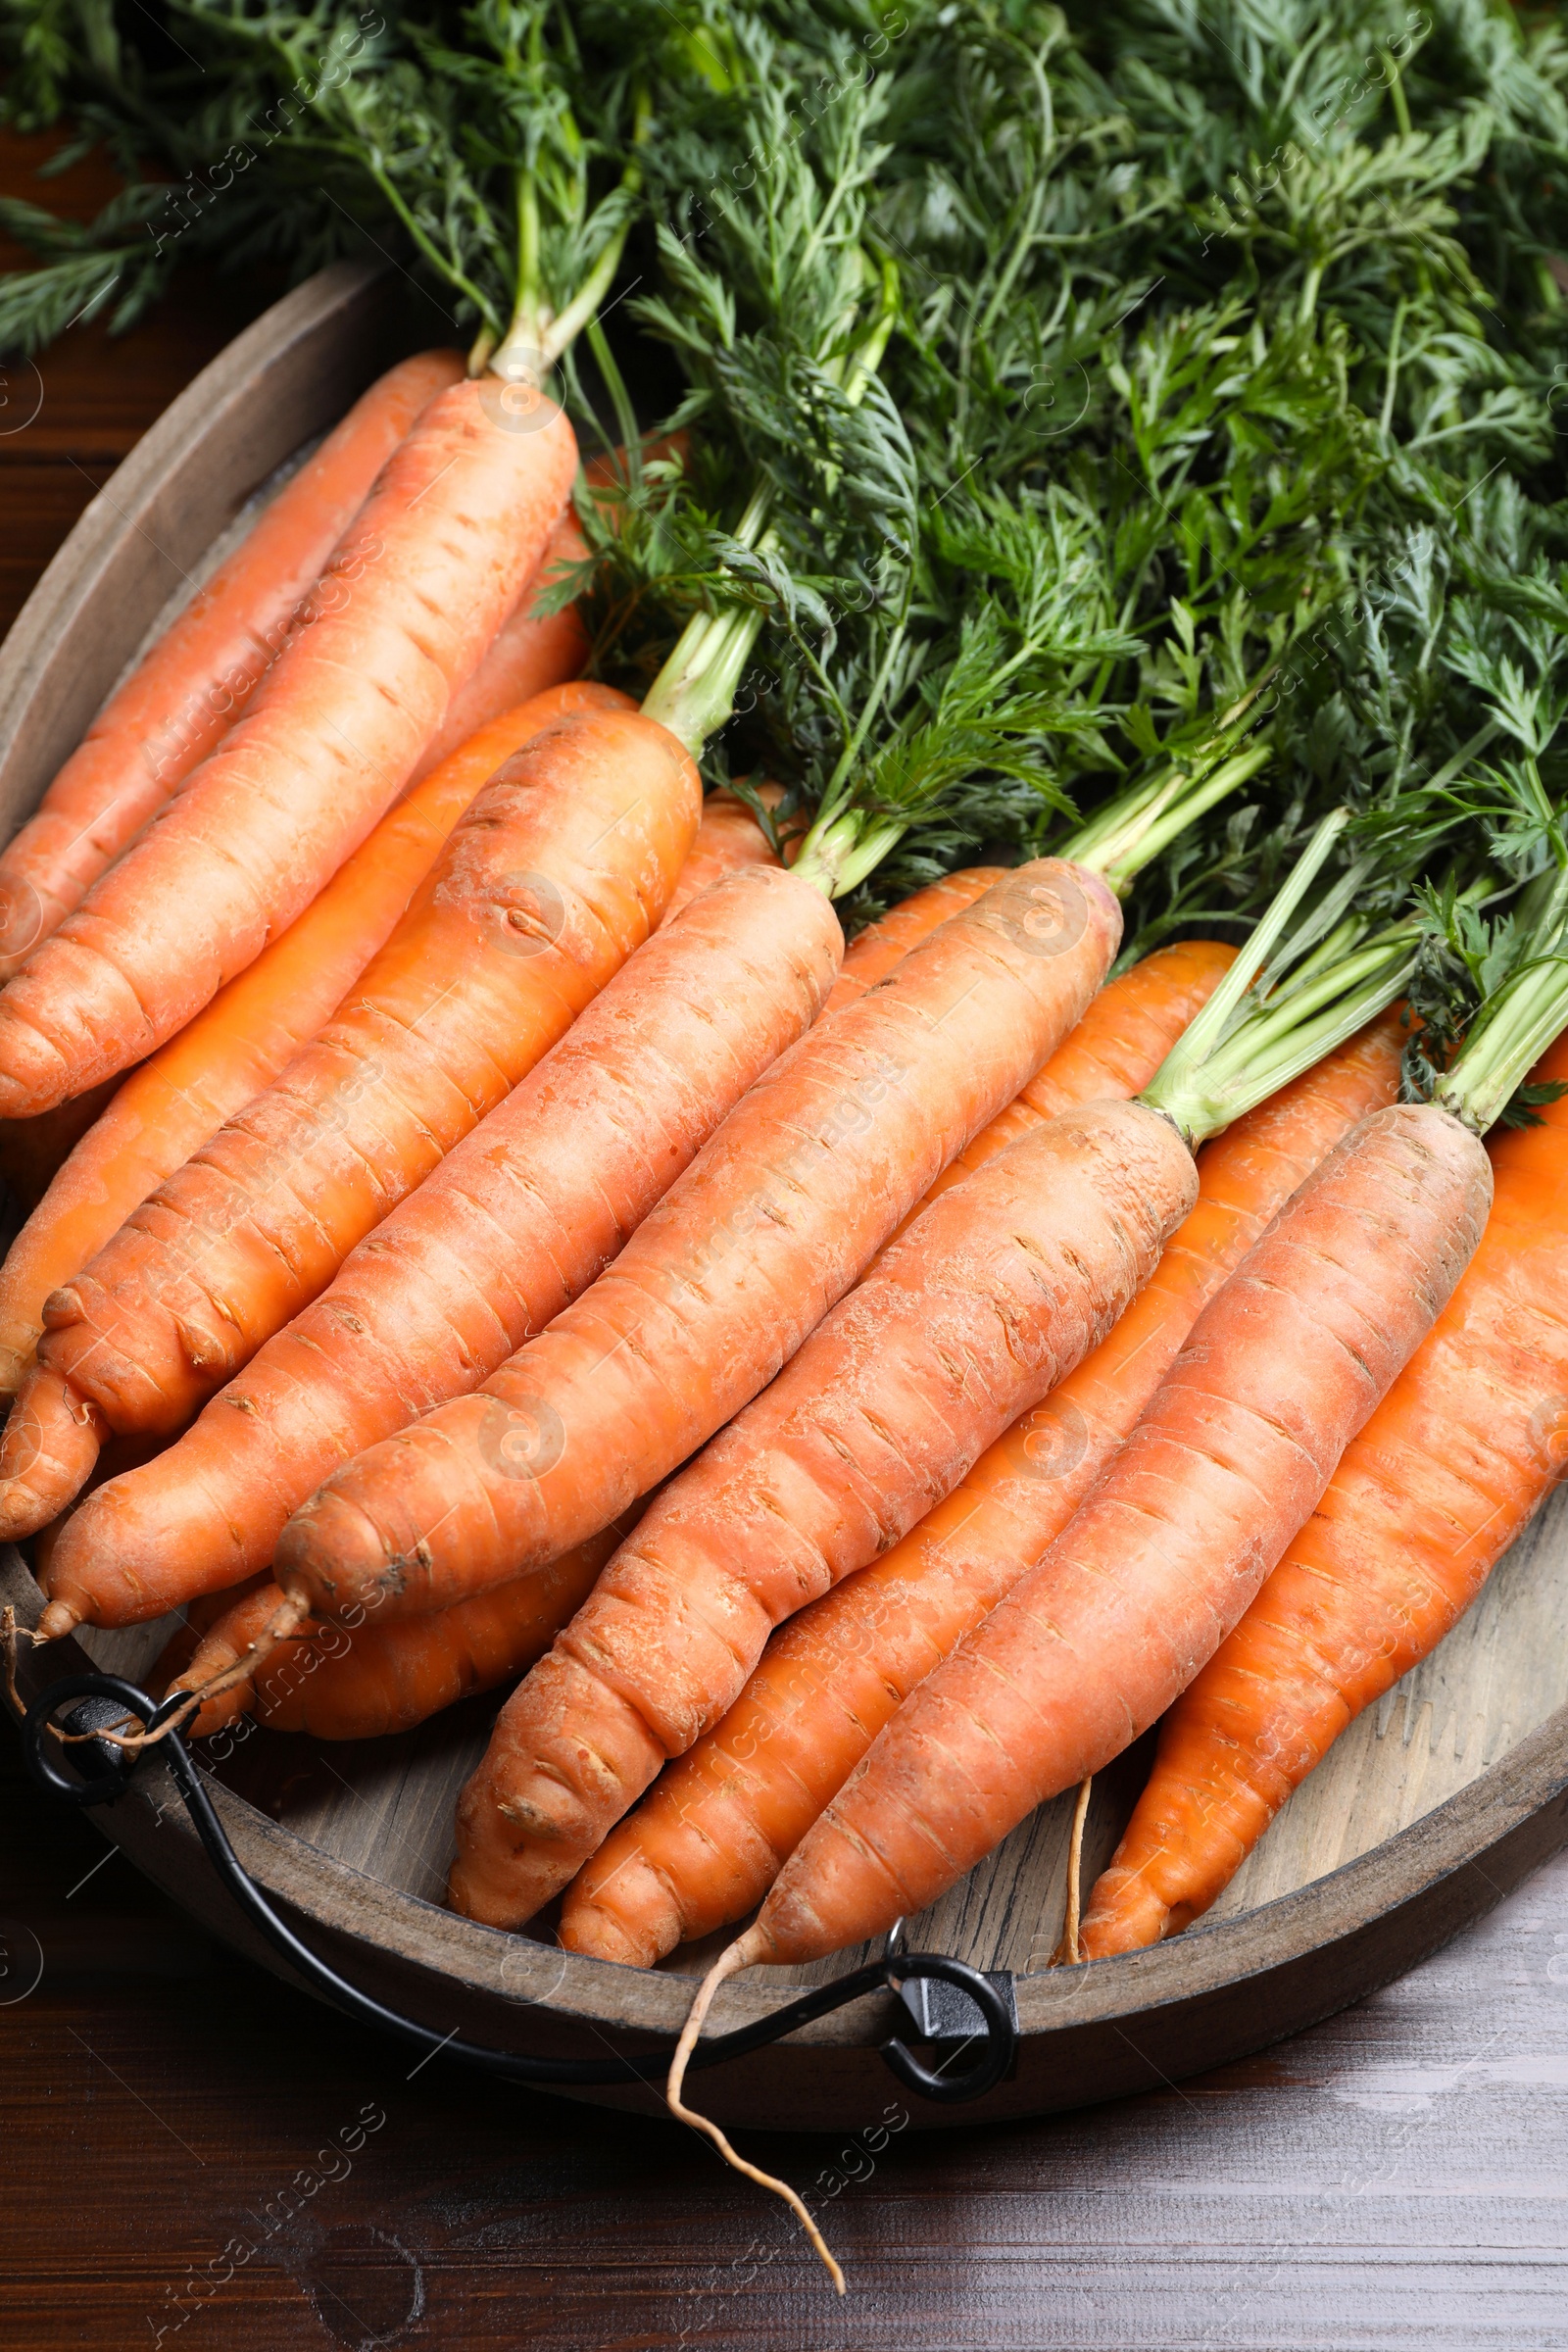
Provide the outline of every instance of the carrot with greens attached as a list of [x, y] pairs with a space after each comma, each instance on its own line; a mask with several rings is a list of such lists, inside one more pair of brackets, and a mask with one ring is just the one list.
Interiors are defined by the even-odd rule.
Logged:
[[1484, 1152], [1468, 1131], [1425, 1105], [1404, 1104], [1375, 1113], [1314, 1174], [1207, 1307], [1127, 1444], [1062, 1535], [957, 1650], [917, 1689], [786, 1865], [744, 1946], [749, 1961], [810, 1957], [874, 1934], [936, 1899], [1042, 1801], [1100, 1770], [1163, 1711], [1220, 1642], [1321, 1494], [1337, 1460], [1439, 1311], [1478, 1239], [1490, 1192]]
[[284, 1522], [332, 1469], [450, 1398], [467, 1394], [582, 1292], [613, 1257], [743, 1095], [814, 1021], [838, 968], [842, 935], [822, 896], [772, 866], [724, 878], [635, 954], [538, 1066], [348, 1258], [325, 1292], [266, 1345], [179, 1441], [142, 1470], [101, 1489], [76, 1514], [51, 1560], [50, 1600], [100, 1625], [133, 1623], [269, 1564]]
[[[1444, 1303], [1479, 1237], [1491, 1185], [1486, 1153], [1462, 1120], [1425, 1106], [1396, 1104], [1361, 1121], [1304, 1185], [1205, 1307], [1140, 1422], [1063, 1533], [974, 1631], [910, 1695], [782, 1869], [753, 1926], [721, 1955], [701, 1985], [669, 2074], [668, 2103], [682, 2119], [684, 2073], [717, 1985], [754, 1962], [823, 1955], [935, 1900], [1045, 1796], [1081, 1782], [1125, 1745], [1220, 1641], [1326, 1483], [1336, 1460]], [[1415, 962], [1421, 927], [1411, 920], [1372, 934], [1367, 871], [1353, 864], [1285, 935], [1347, 818], [1326, 821], [1234, 966], [1129, 1113], [1167, 1122], [1195, 1146], [1301, 1070], [1399, 992]]]
[[577, 457], [570, 427], [559, 411], [537, 431], [511, 430], [495, 384], [464, 382], [437, 394], [401, 442], [311, 599], [311, 606], [242, 716], [149, 828], [0, 992], [0, 1115], [32, 1115], [140, 1059], [172, 1036], [301, 913], [397, 797], [539, 562], [569, 490]]
[[[1080, 1937], [1083, 1958], [1100, 1958], [1174, 1936], [1213, 1903], [1290, 1795], [1352, 1720], [1437, 1646], [1568, 1467], [1568, 1100], [1544, 1108], [1541, 1125], [1497, 1135], [1490, 1146], [1496, 1190], [1481, 1247], [1439, 1321], [1341, 1461], [1319, 1504], [1232, 1633], [1163, 1719], [1153, 1769], [1112, 1861], [1096, 1886]], [[1568, 1082], [1568, 1043], [1560, 1042], [1532, 1075], [1546, 1086]]]
[[175, 1428], [330, 1280], [345, 1256], [529, 1071], [658, 923], [697, 827], [702, 793], [694, 763], [665, 731], [626, 708], [579, 711], [554, 722], [506, 762], [469, 807], [413, 905], [336, 1016], [285, 1071], [141, 1206], [82, 1273], [44, 1302], [45, 1334], [0, 1446], [0, 1527], [24, 1533], [56, 1513], [104, 1431]]
[[[1040, 1802], [1097, 1771], [1175, 1702], [1231, 1631], [1318, 1503], [1340, 1460], [1447, 1303], [1479, 1242], [1494, 1189], [1491, 1162], [1479, 1138], [1499, 1116], [1531, 1063], [1568, 1020], [1568, 846], [1555, 889], [1536, 895], [1510, 944], [1517, 963], [1468, 1024], [1465, 1047], [1425, 1102], [1403, 1102], [1364, 1118], [1297, 1194], [1207, 1306], [1127, 1443], [1044, 1557], [906, 1703], [784, 1868], [758, 1919], [726, 1963], [808, 1958], [858, 1940], [937, 1898]], [[1226, 995], [1222, 987], [1151, 1092], [1182, 1119], [1208, 1087], [1192, 1042]]]
[[[787, 1858], [899, 1706], [1053, 1542], [1137, 1420], [1203, 1305], [1296, 1187], [1362, 1115], [1396, 1097], [1403, 1025], [1392, 1011], [1202, 1150], [1197, 1206], [1167, 1246], [1150, 1284], [1086, 1360], [981, 1456], [965, 1479], [901, 1544], [775, 1633], [745, 1691], [718, 1726], [663, 1774], [637, 1811], [611, 1836], [569, 1892], [560, 1930], [566, 1947], [640, 1965], [755, 1908]], [[1084, 1055], [1076, 1053], [1087, 1019], [1041, 1076], [1062, 1092], [1085, 1083]], [[1123, 1092], [1149, 1079], [1160, 1056], [1153, 1047], [1142, 1074], [1122, 1063]], [[1090, 1013], [1136, 977], [1141, 965], [1111, 984]], [[1089, 1080], [1085, 1101], [1103, 1091]]]
[[[1343, 827], [1339, 817], [1324, 824], [1298, 871], [1139, 1101], [1094, 1102], [1036, 1128], [932, 1203], [760, 1398], [660, 1496], [576, 1618], [506, 1706], [485, 1759], [461, 1798], [453, 1902], [491, 1924], [521, 1924], [568, 1879], [668, 1758], [683, 1752], [733, 1704], [775, 1625], [900, 1540], [1018, 1416], [1057, 1384], [1137, 1294], [1197, 1198], [1193, 1144], [1270, 1090], [1274, 1056], [1254, 1054], [1242, 1074], [1184, 1044], [1228, 1040], [1247, 992]], [[1271, 1005], [1272, 1039], [1289, 1074], [1326, 1022], [1331, 1043], [1396, 988], [1414, 951], [1405, 936], [1323, 972], [1316, 960], [1293, 1020]], [[917, 951], [883, 987], [824, 1025], [829, 1035], [883, 1001], [928, 950]], [[1013, 1252], [1027, 1259], [1049, 1301], [1044, 1339], [1030, 1336], [1041, 1305], [1021, 1279], [1006, 1287]], [[1171, 1085], [1195, 1060], [1205, 1075]], [[1114, 1280], [1102, 1259], [1121, 1252]], [[535, 1410], [556, 1398], [542, 1384]]]
[[629, 707], [625, 698], [595, 684], [555, 687], [494, 720], [404, 797], [292, 927], [123, 1084], [66, 1160], [0, 1267], [0, 1396], [14, 1394], [41, 1335], [43, 1300], [84, 1268], [137, 1206], [280, 1073], [291, 1057], [319, 1030], [392, 931], [463, 813], [498, 765], [553, 720], [578, 710]]
[[[679, 1465], [766, 1385], [842, 1295], [938, 1170], [1002, 1106], [1082, 1013], [1112, 958], [1121, 922], [1115, 899], [1093, 874], [1045, 859], [1019, 869], [906, 957], [880, 989], [818, 1025], [757, 1084], [603, 1276], [472, 1396], [456, 1401], [339, 1471], [289, 1524], [277, 1552], [278, 1582], [328, 1617], [355, 1603], [416, 1614], [541, 1564], [596, 1531]], [[533, 1428], [548, 1457], [522, 1477], [511, 1452]], [[1028, 919], [1050, 907], [1058, 954], [1040, 954]]]
[[[491, 720], [556, 684], [578, 677], [591, 650], [588, 633], [574, 602], [552, 612], [540, 610], [564, 574], [587, 561], [590, 552], [570, 505], [559, 518], [537, 569], [475, 670], [452, 699], [444, 724], [414, 770], [413, 782], [418, 782]], [[607, 493], [621, 480], [622, 453], [590, 461], [582, 470], [589, 489], [613, 515], [616, 509]], [[644, 457], [657, 456], [670, 444], [650, 443]]]
[[[50, 1298], [41, 1349], [0, 1451], [0, 1528], [19, 1533], [53, 1515], [78, 1486], [108, 1427], [176, 1424], [326, 1283], [345, 1254], [516, 1081], [662, 913], [675, 887], [666, 853], [690, 850], [701, 808], [693, 753], [725, 720], [763, 613], [759, 607], [692, 621], [636, 715], [580, 728], [553, 768], [569, 848], [571, 906], [582, 928], [551, 941], [552, 916], [567, 917], [545, 840], [525, 864], [492, 785], [470, 812], [430, 886], [366, 979], [362, 1021], [375, 1036], [346, 1042], [348, 1072], [329, 1068], [336, 1031], [324, 1033], [300, 1117], [289, 1103], [290, 1074], [141, 1209], [82, 1279]], [[486, 906], [499, 923], [521, 926], [511, 948], [539, 950], [532, 1004], [522, 1004], [492, 964], [508, 933], [476, 958], [473, 925]], [[455, 850], [488, 830], [492, 871], [472, 909], [459, 881], [443, 920], [442, 877]], [[490, 404], [506, 421], [538, 424], [539, 395], [510, 384]], [[417, 1020], [483, 1064], [459, 1078], [411, 1025]], [[549, 423], [501, 436], [542, 450], [570, 429], [553, 413]], [[562, 314], [539, 348], [557, 355], [575, 327]], [[893, 319], [884, 296], [870, 339], [879, 353]], [[366, 1086], [355, 1064], [368, 1052], [373, 1079], [393, 1070], [395, 1084]], [[394, 1004], [378, 1005], [374, 992], [389, 957]], [[595, 1533], [641, 1489], [632, 1489], [581, 1533]], [[592, 850], [612, 841], [597, 881], [588, 868]], [[337, 1102], [344, 1080], [370, 1102]], [[538, 1017], [547, 1008], [560, 1025], [544, 1035]], [[5, 1056], [4, 999], [0, 999], [0, 1073]], [[843, 341], [843, 305], [835, 312], [835, 349]], [[613, 959], [595, 968], [599, 951], [614, 942]], [[486, 861], [475, 852], [469, 894]], [[616, 929], [633, 911], [643, 930]], [[63, 1601], [50, 1624], [71, 1621]]]
[[387, 461], [433, 396], [461, 379], [464, 363], [456, 352], [432, 351], [401, 363], [368, 391], [259, 516], [240, 544], [195, 595], [98, 715], [0, 858], [0, 982], [11, 977], [24, 957], [53, 932], [103, 872], [223, 737], [287, 641], [299, 611]]
[[1327, 1482], [1336, 1458], [1439, 1310], [1481, 1232], [1490, 1189], [1485, 1152], [1465, 1126], [1422, 1104], [1375, 1111], [1312, 1176], [1205, 1309], [1135, 1432], [1061, 1537], [962, 1644], [914, 1690], [780, 1872], [754, 1924], [719, 1957], [701, 1985], [668, 2077], [669, 2106], [685, 2120], [684, 2071], [717, 1985], [749, 1965], [814, 1958], [886, 1930], [952, 1886], [1044, 1798], [1080, 1784], [1135, 1739], [1216, 1645]]

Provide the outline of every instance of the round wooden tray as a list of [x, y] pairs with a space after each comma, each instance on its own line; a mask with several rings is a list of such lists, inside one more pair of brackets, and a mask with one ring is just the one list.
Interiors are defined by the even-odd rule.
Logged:
[[[1206, 1922], [1158, 1949], [1069, 1971], [1047, 1968], [1061, 1926], [1070, 1796], [1043, 1808], [968, 1880], [908, 1929], [909, 1945], [1014, 1972], [1022, 2041], [1016, 2074], [972, 2107], [908, 2107], [913, 2125], [961, 2124], [1049, 2111], [1168, 2083], [1296, 2032], [1394, 1977], [1474, 1918], [1568, 1839], [1568, 1505], [1559, 1494], [1496, 1571], [1476, 1608], [1431, 1658], [1356, 1723], [1296, 1796]], [[437, 2031], [537, 2054], [588, 2056], [634, 2049], [677, 2032], [706, 1947], [690, 1946], [658, 1971], [635, 1971], [561, 1953], [545, 1924], [514, 1937], [456, 1918], [440, 1906], [456, 1793], [481, 1752], [499, 1693], [458, 1707], [403, 1739], [332, 1747], [245, 1728], [207, 1746], [219, 1810], [244, 1863], [335, 1967]], [[322, 272], [266, 314], [183, 393], [86, 510], [0, 651], [0, 839], [24, 816], [137, 648], [197, 582], [270, 483], [391, 359], [433, 338], [434, 316], [412, 308], [396, 279], [344, 264]], [[899, 2093], [876, 2049], [898, 2019], [891, 1996], [874, 1996], [700, 2081], [703, 2106], [723, 2121], [785, 2129], [852, 2131], [873, 2125]], [[222, 1938], [286, 1975], [218, 1885], [161, 1763], [148, 1762], [127, 1794], [97, 1817], [136, 1864]], [[169, 1630], [153, 1626], [23, 1651], [23, 1693], [93, 1663], [138, 1677]], [[1096, 1783], [1084, 1863], [1091, 1876], [1107, 1860], [1149, 1765], [1146, 1740]], [[721, 2031], [765, 2013], [790, 1988], [840, 1975], [868, 1955], [856, 1951], [811, 1969], [760, 1971], [719, 1996], [713, 2023]], [[0, 1550], [0, 1595], [30, 1625], [42, 1600], [20, 1552]], [[579, 2092], [609, 2105], [648, 2107], [650, 2093]]]

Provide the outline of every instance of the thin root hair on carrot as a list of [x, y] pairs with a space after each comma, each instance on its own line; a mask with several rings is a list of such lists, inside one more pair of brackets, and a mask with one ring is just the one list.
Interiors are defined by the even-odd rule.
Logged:
[[1084, 1778], [1078, 1788], [1070, 1835], [1063, 1933], [1051, 1961], [1050, 1966], [1076, 1965], [1080, 1962], [1079, 1931], [1081, 1915], [1081, 1883], [1083, 1838], [1093, 1782], [1093, 1775]]
[[18, 1626], [14, 1606], [8, 1602], [0, 1614], [0, 1651], [3, 1655], [7, 1694], [18, 1716], [24, 1717], [28, 1707], [20, 1692], [17, 1681], [18, 1636], [24, 1636], [36, 1644], [38, 1638], [30, 1629]]
[[70, 1735], [51, 1723], [49, 1729], [63, 1745], [96, 1740], [137, 1752], [160, 1741], [169, 1732], [178, 1729], [213, 1698], [238, 1684], [251, 1679], [261, 1664], [277, 1648], [297, 1637], [296, 1629], [308, 1612], [303, 1603], [291, 1597], [280, 1607], [259, 1637], [232, 1663], [190, 1691], [181, 1704], [154, 1728], [122, 1730], [122, 1725], [134, 1725], [134, 1718], [126, 1715], [111, 1727]]
[[[0, 1615], [0, 1651], [3, 1655], [7, 1694], [18, 1715], [24, 1717], [28, 1713], [27, 1703], [21, 1694], [17, 1681], [17, 1642], [21, 1635], [37, 1644], [39, 1637], [29, 1629], [17, 1626], [14, 1605], [7, 1603]], [[47, 1727], [61, 1744], [73, 1744], [98, 1739], [119, 1746], [140, 1745], [143, 1734], [121, 1736], [117, 1727], [77, 1734], [68, 1734], [51, 1721]], [[128, 1716], [118, 1720], [127, 1725], [135, 1720]]]
[[754, 2166], [736, 2152], [718, 2125], [687, 2106], [681, 2097], [685, 2074], [714, 1995], [723, 1982], [766, 1955], [766, 1944], [750, 1930], [722, 1952], [700, 1984], [674, 2053], [666, 2083], [666, 2099], [671, 2115], [710, 2137], [730, 2167], [784, 2201], [795, 2213], [832, 2279], [838, 2295], [846, 2293], [845, 2277], [803, 2199], [789, 2184]]

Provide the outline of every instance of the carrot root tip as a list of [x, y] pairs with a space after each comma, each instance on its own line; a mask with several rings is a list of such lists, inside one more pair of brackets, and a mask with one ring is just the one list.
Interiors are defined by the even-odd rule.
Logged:
[[1051, 1959], [1050, 1966], [1078, 1965], [1084, 1956], [1080, 1943], [1083, 1838], [1093, 1779], [1090, 1775], [1081, 1784], [1077, 1793], [1069, 1845], [1065, 1914], [1062, 1936]]
[[709, 2136], [730, 2167], [784, 2201], [797, 2215], [841, 2296], [847, 2291], [844, 2275], [801, 2196], [787, 2183], [752, 2165], [735, 2151], [719, 2126], [685, 2105], [681, 2095], [686, 2070], [714, 1995], [725, 1980], [767, 1956], [770, 1944], [765, 1932], [756, 1925], [722, 1952], [700, 1984], [674, 2054], [666, 2085], [666, 2098], [671, 2114]]
[[26, 1704], [20, 1691], [17, 1680], [18, 1640], [23, 1635], [36, 1642], [39, 1637], [17, 1625], [14, 1606], [8, 1603], [0, 1614], [0, 1650], [3, 1654], [5, 1683], [10, 1701], [19, 1717], [26, 1713]]
[[47, 1604], [39, 1619], [34, 1639], [42, 1643], [70, 1635], [82, 1620], [78, 1611], [71, 1604], [63, 1599], [54, 1599]]

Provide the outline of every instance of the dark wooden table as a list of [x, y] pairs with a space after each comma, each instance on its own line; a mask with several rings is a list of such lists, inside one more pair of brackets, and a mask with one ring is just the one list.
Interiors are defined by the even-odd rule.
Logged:
[[[850, 2300], [838, 2305], [785, 2212], [730, 2176], [696, 2135], [488, 2085], [438, 2060], [422, 2066], [217, 1948], [137, 1876], [88, 1820], [35, 1797], [0, 1733], [0, 2145], [4, 2145], [0, 2347], [294, 2352], [331, 2345], [605, 2352], [693, 2346], [754, 2352], [1147, 2352], [1163, 2345], [1240, 2352], [1395, 2346], [1533, 2352], [1568, 2345], [1568, 1856], [1448, 1950], [1339, 2020], [1262, 2057], [1142, 2100], [1003, 2132], [901, 2132], [873, 2155], [864, 2141], [758, 2140], [751, 2152], [808, 2191], [851, 2276]], [[7, 622], [88, 496], [172, 395], [277, 288], [192, 283], [158, 319], [116, 344], [89, 322], [45, 358], [36, 420], [0, 437], [0, 624]], [[40, 146], [0, 142], [0, 188], [26, 194]], [[85, 169], [53, 187], [85, 216], [106, 190]]]

